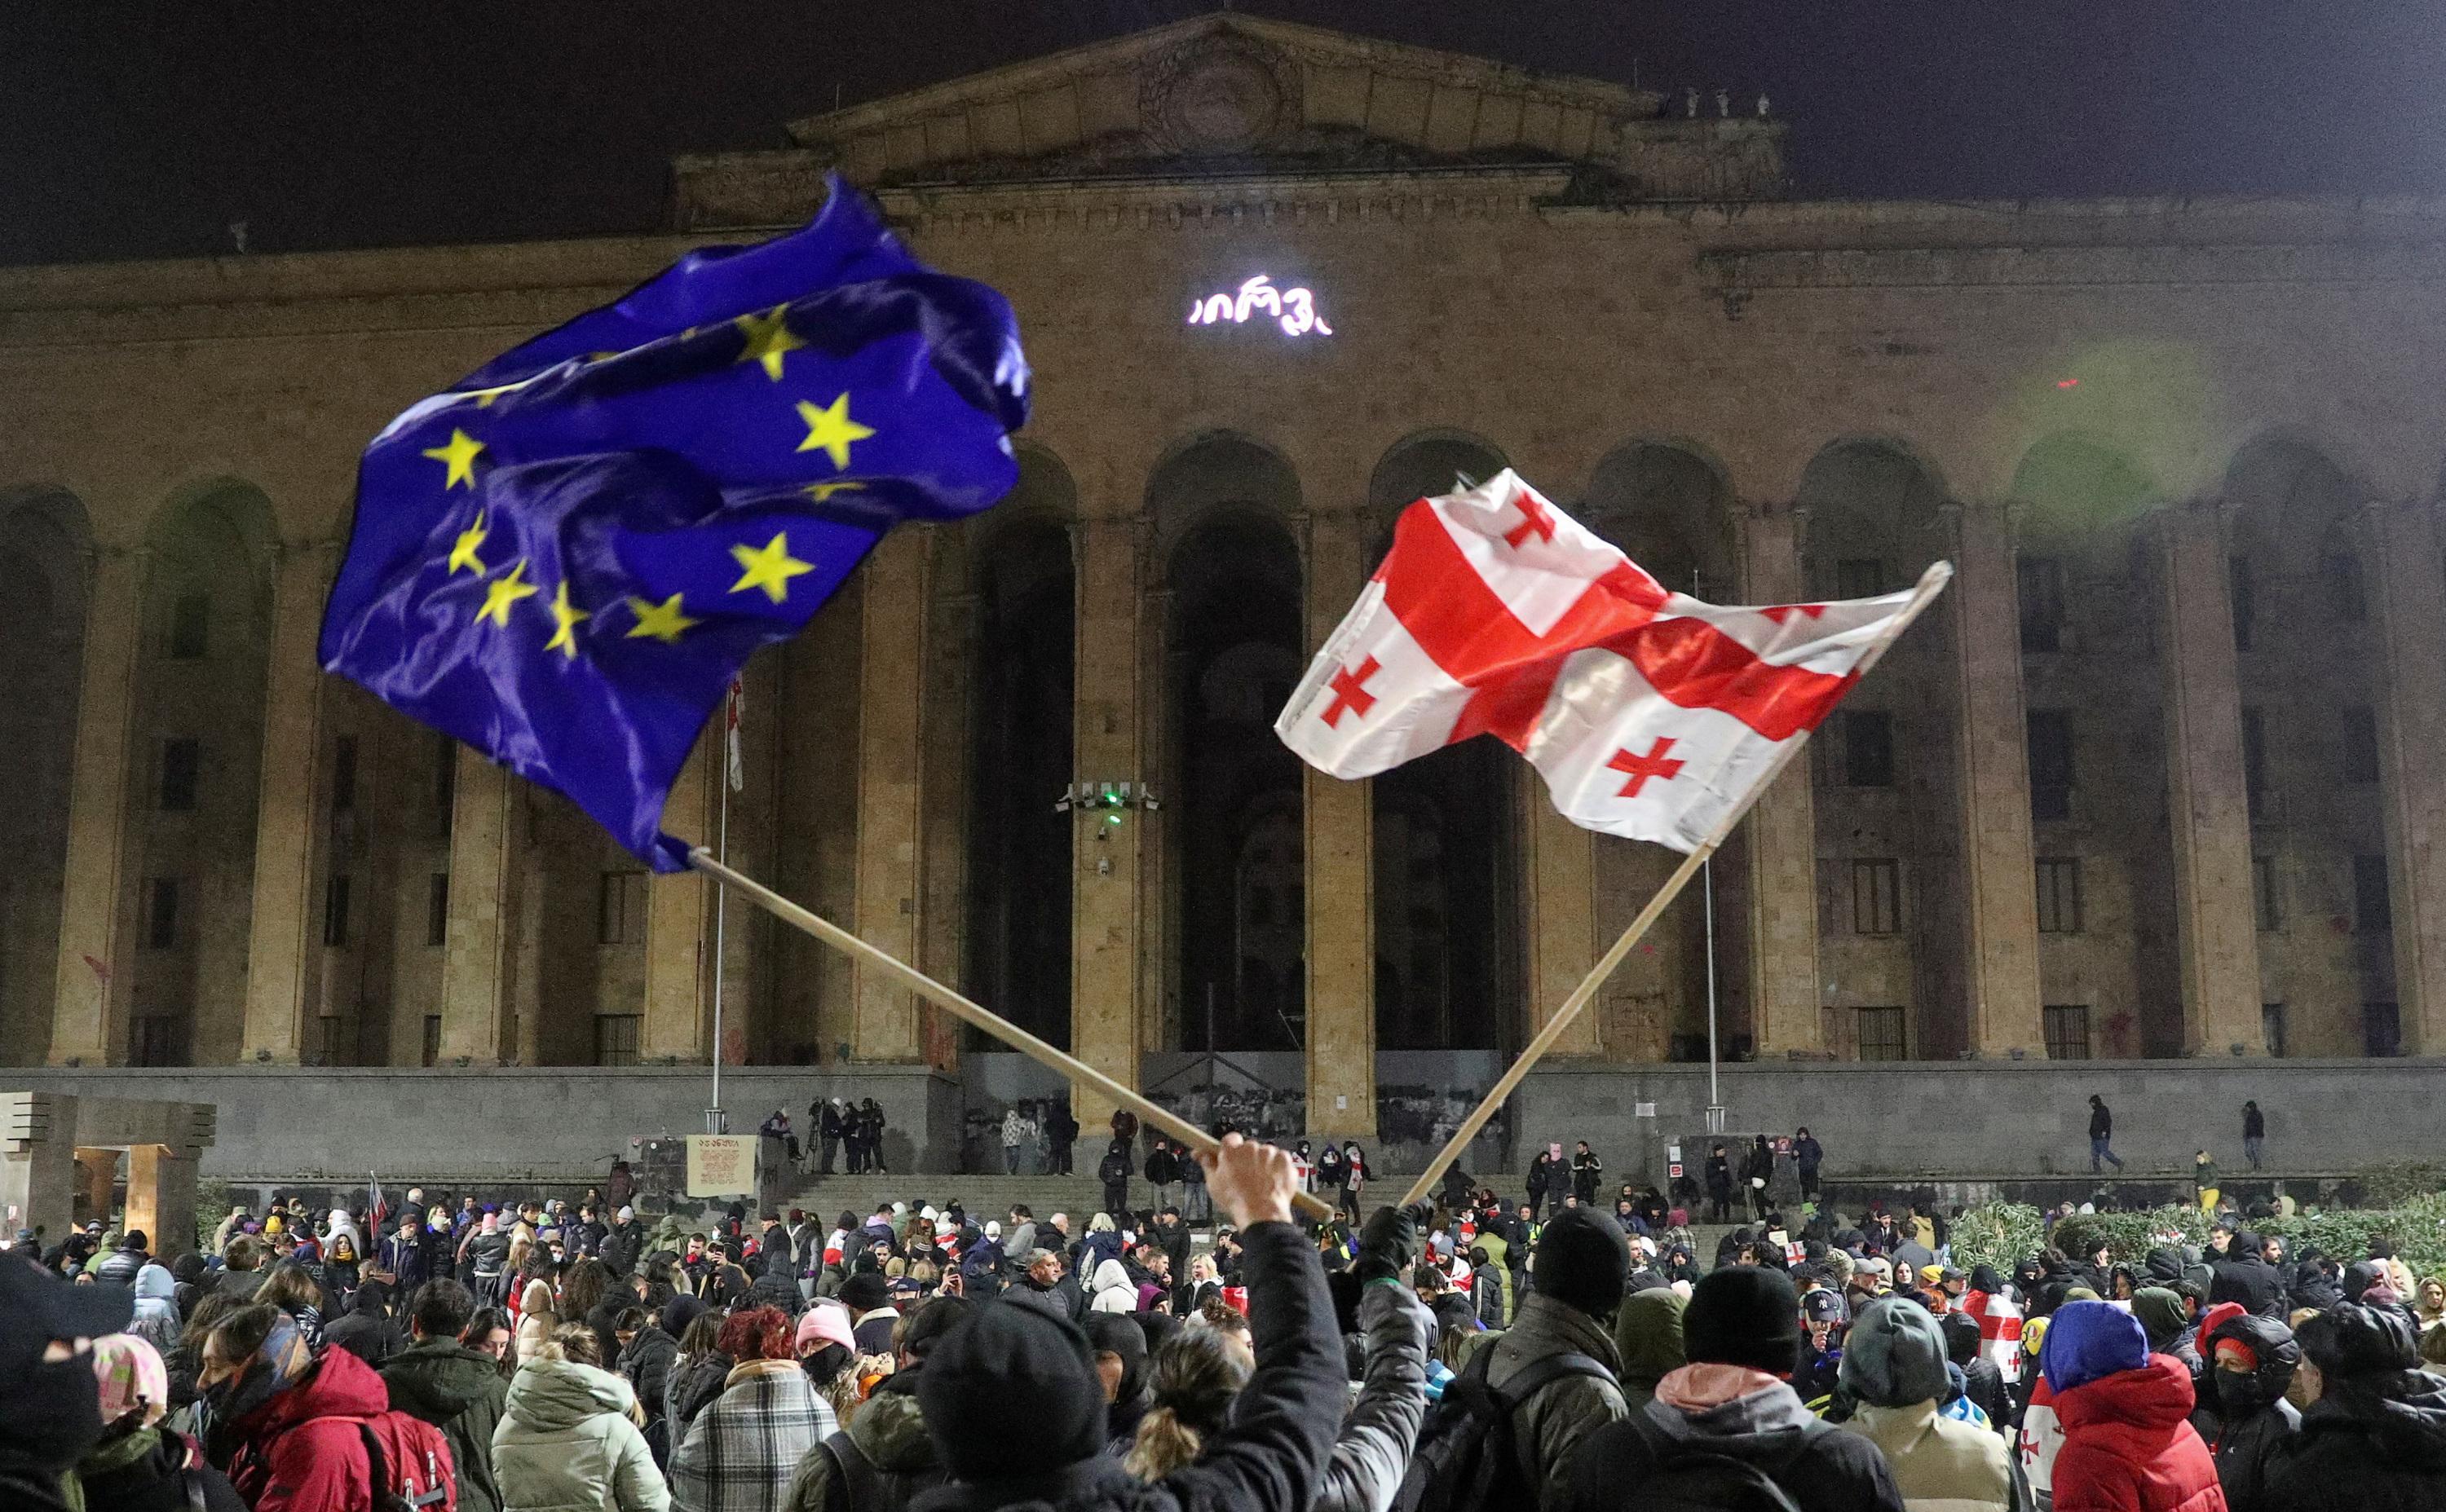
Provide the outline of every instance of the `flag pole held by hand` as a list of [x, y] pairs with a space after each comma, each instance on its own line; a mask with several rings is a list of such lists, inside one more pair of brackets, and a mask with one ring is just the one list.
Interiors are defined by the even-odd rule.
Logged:
[[[1220, 1140], [1103, 1073], [1060, 1050], [876, 946], [803, 907], [723, 863], [701, 846], [688, 852], [691, 866], [733, 888], [786, 923], [889, 976], [922, 998], [1075, 1082], [1087, 1085], [1137, 1114], [1142, 1122], [1210, 1156], [1221, 1149]], [[1330, 1222], [1338, 1216], [1335, 1208], [1315, 1195], [1304, 1192], [1294, 1195], [1293, 1207], [1316, 1221]]]
[[[1740, 802], [1729, 809], [1701, 845], [1692, 850], [1560, 1005], [1404, 1195], [1402, 1206], [1421, 1202], [1438, 1180], [1461, 1155], [1496, 1111], [1578, 1017], [1633, 947], [1709, 859], [1750, 808], [1805, 745], [1809, 733], [1805, 730], [1778, 749], [1771, 767]], [[1853, 676], [1863, 678], [1907, 627], [1933, 602], [1952, 574], [1950, 563], [1937, 562], [1922, 575], [1909, 602], [1863, 655]]]

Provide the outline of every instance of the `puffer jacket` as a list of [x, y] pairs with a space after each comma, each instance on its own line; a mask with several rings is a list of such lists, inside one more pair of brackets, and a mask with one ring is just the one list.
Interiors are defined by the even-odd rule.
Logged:
[[2051, 1484], [2054, 1512], [2225, 1512], [2226, 1504], [2212, 1458], [2186, 1419], [2193, 1399], [2188, 1371], [2173, 1357], [2155, 1353], [2140, 1367], [2104, 1375], [2054, 1395], [2054, 1408], [2065, 1436], [2052, 1467]]
[[1538, 1487], [1550, 1503], [1563, 1462], [1590, 1434], [1625, 1417], [1628, 1409], [1616, 1379], [1621, 1361], [1610, 1335], [1592, 1316], [1548, 1295], [1533, 1293], [1521, 1305], [1513, 1328], [1490, 1345], [1487, 1383], [1497, 1390], [1533, 1362], [1560, 1353], [1579, 1353], [1597, 1360], [1609, 1372], [1604, 1377], [1567, 1373], [1549, 1382], [1514, 1410], [1512, 1427], [1519, 1472], [1525, 1484]]
[[627, 1415], [636, 1399], [629, 1383], [617, 1374], [578, 1362], [542, 1356], [522, 1366], [509, 1387], [501, 1418], [492, 1436], [490, 1450], [503, 1512], [668, 1512], [669, 1496], [643, 1436]]
[[419, 1342], [392, 1358], [380, 1372], [392, 1407], [441, 1429], [449, 1446], [457, 1474], [460, 1512], [494, 1512], [500, 1505], [491, 1468], [491, 1446], [507, 1390], [494, 1358], [450, 1340]]
[[2203, 1344], [2211, 1354], [2217, 1340], [2234, 1339], [2251, 1348], [2260, 1364], [2255, 1372], [2246, 1374], [2211, 1367], [2197, 1384], [2198, 1407], [2191, 1418], [2194, 1428], [2211, 1448], [2230, 1512], [2276, 1512], [2277, 1504], [2267, 1495], [2267, 1479], [2287, 1452], [2301, 1426], [2301, 1413], [2285, 1396], [2298, 1364], [2301, 1351], [2288, 1327], [2253, 1314], [2223, 1321]]
[[1858, 1406], [1841, 1428], [1871, 1440], [1884, 1455], [1908, 1512], [2029, 1512], [2033, 1504], [2026, 1481], [2020, 1473], [2003, 1438], [1992, 1430], [1943, 1416], [1933, 1400], [1900, 1407]]
[[677, 1354], [676, 1340], [651, 1321], [636, 1333], [616, 1360], [619, 1372], [629, 1381], [639, 1404], [649, 1419], [663, 1415], [667, 1409], [666, 1392], [668, 1373]]
[[674, 1447], [698, 1414], [710, 1403], [721, 1396], [734, 1362], [715, 1352], [689, 1361], [681, 1360], [675, 1350], [673, 1361], [666, 1368], [666, 1415], [669, 1421], [669, 1433]]
[[1433, 1316], [1411, 1290], [1398, 1283], [1364, 1286], [1357, 1315], [1366, 1354], [1362, 1386], [1332, 1450], [1310, 1512], [1383, 1512], [1400, 1487], [1417, 1442], [1425, 1409], [1426, 1357], [1434, 1335]]
[[[2446, 1504], [2446, 1382], [2417, 1369], [2410, 1323], [2391, 1311], [2346, 1304], [2329, 1316], [2341, 1320], [2340, 1358], [2323, 1360], [2324, 1392], [2302, 1415], [2301, 1430], [2289, 1451], [2275, 1466], [2268, 1486], [2268, 1503], [2292, 1512], [2430, 1512]], [[2321, 1323], [2305, 1323], [2305, 1335]]]

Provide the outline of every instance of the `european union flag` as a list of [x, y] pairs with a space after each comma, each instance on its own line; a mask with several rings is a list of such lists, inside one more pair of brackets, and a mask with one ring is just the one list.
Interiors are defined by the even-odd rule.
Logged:
[[795, 635], [894, 523], [967, 515], [996, 503], [1018, 479], [1008, 437], [1027, 417], [1027, 371], [1008, 303], [988, 286], [937, 273], [913, 257], [855, 192], [835, 178], [825, 209], [808, 228], [757, 247], [699, 250], [626, 296], [520, 346], [395, 419], [363, 454], [352, 538], [326, 611], [320, 660], [397, 709], [480, 749], [526, 778], [565, 793], [657, 870], [684, 869], [687, 846], [659, 831], [667, 792], [730, 679], [757, 646]]

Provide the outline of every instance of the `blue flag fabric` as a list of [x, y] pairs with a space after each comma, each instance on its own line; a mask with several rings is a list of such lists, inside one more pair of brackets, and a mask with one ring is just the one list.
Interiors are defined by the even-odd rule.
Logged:
[[687, 846], [659, 830], [668, 791], [731, 678], [757, 646], [796, 634], [891, 526], [908, 517], [952, 519], [990, 507], [1018, 480], [1008, 435], [1027, 418], [1027, 371], [1009, 305], [991, 288], [931, 271], [900, 244], [856, 192], [835, 178], [825, 208], [808, 228], [758, 246], [697, 251], [626, 296], [520, 346], [395, 419], [363, 454], [352, 537], [326, 611], [320, 660], [401, 711], [473, 745], [528, 779], [565, 793], [657, 870], [684, 869]]

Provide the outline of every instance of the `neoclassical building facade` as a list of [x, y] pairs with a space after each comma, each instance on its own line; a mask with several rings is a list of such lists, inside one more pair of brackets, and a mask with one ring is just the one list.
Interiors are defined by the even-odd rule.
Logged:
[[[726, 804], [733, 861], [1127, 1080], [1157, 1051], [1300, 1052], [1311, 1129], [1373, 1133], [1379, 1053], [1515, 1050], [1671, 869], [1668, 853], [1575, 831], [1510, 752], [1482, 740], [1365, 783], [1306, 772], [1268, 729], [1310, 652], [1360, 591], [1403, 503], [1510, 464], [1665, 580], [1721, 600], [1777, 602], [1887, 591], [1948, 557], [1956, 585], [1827, 727], [1566, 1042], [1596, 1064], [1703, 1057], [1710, 992], [1735, 1055], [1782, 1060], [2446, 1055], [2446, 568], [2437, 521], [2446, 370], [2446, 203], [2369, 199], [1818, 202], [1790, 193], [1780, 121], [1745, 102], [1631, 88], [1222, 14], [796, 122], [792, 149], [679, 159], [668, 235], [0, 271], [0, 722], [11, 864], [0, 877], [0, 1065], [426, 1066], [687, 1064], [711, 1058], [717, 973], [729, 1063], [959, 1063], [979, 1047], [893, 985], [736, 906], [720, 935], [702, 880], [650, 877], [574, 812], [316, 670], [317, 621], [348, 528], [357, 451], [400, 408], [707, 240], [752, 238], [805, 218], [834, 166], [875, 194], [924, 256], [1010, 295], [1038, 377], [1018, 492], [973, 521], [895, 533], [802, 637], [747, 673], [743, 786]], [[709, 839], [725, 802], [710, 740], [675, 793], [666, 828]]]

